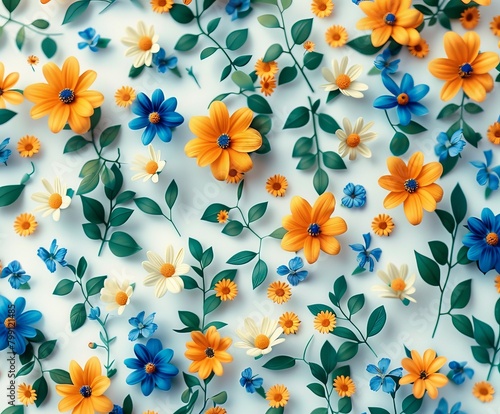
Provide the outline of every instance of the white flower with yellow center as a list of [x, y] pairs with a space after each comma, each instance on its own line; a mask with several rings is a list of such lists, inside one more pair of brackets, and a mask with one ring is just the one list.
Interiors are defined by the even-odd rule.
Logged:
[[159, 174], [163, 169], [166, 163], [165, 161], [160, 159], [161, 157], [161, 152], [159, 149], [156, 153], [152, 144], [149, 144], [148, 147], [149, 154], [149, 158], [144, 156], [140, 154], [136, 155], [135, 159], [131, 168], [132, 171], [138, 171], [138, 173], [131, 177], [133, 181], [142, 179], [144, 183], [145, 182], [150, 179], [153, 183], [157, 183], [159, 179]]
[[349, 160], [355, 160], [358, 152], [361, 155], [366, 158], [370, 158], [372, 154], [370, 149], [365, 144], [365, 142], [372, 140], [376, 138], [376, 133], [368, 130], [373, 126], [374, 122], [370, 122], [365, 125], [362, 117], [359, 117], [353, 127], [349, 119], [344, 117], [343, 124], [344, 129], [337, 129], [336, 134], [340, 141], [338, 149], [339, 155], [342, 157], [349, 155]]
[[67, 208], [71, 203], [71, 198], [67, 194], [67, 187], [61, 183], [60, 178], [56, 176], [53, 187], [46, 179], [42, 179], [42, 182], [47, 192], [39, 192], [35, 193], [31, 196], [32, 200], [43, 204], [34, 208], [34, 212], [43, 211], [42, 216], [45, 217], [51, 214], [54, 221], [59, 221], [60, 217], [60, 211]]
[[236, 330], [237, 334], [242, 341], [234, 343], [234, 347], [247, 349], [246, 354], [255, 357], [267, 354], [272, 351], [272, 347], [285, 341], [285, 338], [278, 338], [283, 333], [283, 329], [279, 326], [278, 321], [271, 320], [267, 316], [262, 319], [260, 327], [258, 327], [252, 318], [245, 318], [244, 323], [245, 330]]
[[154, 26], [147, 27], [143, 21], [139, 21], [137, 24], [137, 30], [135, 30], [131, 27], [126, 27], [126, 32], [127, 36], [121, 39], [122, 43], [129, 47], [125, 53], [125, 56], [136, 57], [133, 66], [137, 68], [144, 65], [151, 66], [153, 54], [158, 52], [160, 50], [160, 46], [158, 43], [159, 36], [155, 34]]
[[402, 300], [408, 299], [408, 301], [417, 302], [414, 298], [410, 297], [416, 290], [414, 286], [413, 287], [416, 278], [415, 274], [407, 278], [408, 272], [408, 266], [405, 264], [401, 265], [399, 271], [394, 264], [389, 263], [387, 267], [387, 273], [381, 270], [376, 273], [384, 283], [384, 285], [377, 285], [372, 287], [372, 290], [382, 292], [379, 297], [388, 298], [394, 298]]
[[126, 306], [130, 303], [130, 299], [133, 293], [133, 288], [126, 278], [122, 283], [115, 277], [111, 278], [107, 277], [104, 282], [104, 286], [100, 292], [100, 298], [102, 302], [107, 303], [106, 310], [110, 311], [117, 309], [118, 316], [122, 314]]
[[328, 92], [338, 90], [344, 95], [355, 98], [361, 98], [364, 96], [362, 92], [368, 89], [368, 85], [355, 80], [361, 75], [363, 69], [361, 65], [356, 64], [347, 69], [348, 61], [348, 57], [346, 56], [339, 62], [335, 59], [332, 60], [333, 71], [332, 71], [325, 67], [322, 68], [322, 75], [329, 83], [320, 86]]
[[184, 249], [181, 248], [174, 258], [174, 250], [172, 245], [168, 245], [166, 249], [165, 259], [162, 259], [161, 256], [154, 252], [148, 251], [147, 256], [149, 261], [142, 262], [142, 267], [150, 273], [145, 277], [143, 284], [146, 286], [155, 286], [155, 294], [157, 298], [164, 296], [167, 291], [174, 293], [178, 293], [184, 288], [184, 284], [180, 275], [186, 274], [190, 269], [189, 265], [182, 263], [184, 259]]

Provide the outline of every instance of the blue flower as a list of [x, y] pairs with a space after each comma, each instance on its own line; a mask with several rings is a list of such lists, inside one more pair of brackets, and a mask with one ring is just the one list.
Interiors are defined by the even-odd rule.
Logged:
[[164, 349], [160, 340], [151, 337], [146, 345], [140, 344], [135, 344], [134, 348], [134, 352], [137, 358], [129, 358], [125, 359], [124, 364], [129, 368], [135, 370], [127, 376], [126, 381], [128, 385], [133, 385], [140, 382], [143, 395], [149, 396], [155, 387], [165, 391], [171, 389], [171, 379], [179, 372], [178, 368], [169, 363], [174, 355], [173, 350], [168, 348]]
[[0, 325], [0, 352], [8, 347], [15, 353], [21, 355], [25, 352], [26, 348], [28, 342], [26, 338], [34, 338], [38, 332], [30, 325], [41, 320], [42, 314], [36, 310], [31, 310], [23, 313], [26, 305], [26, 300], [22, 297], [17, 298], [13, 304], [6, 298], [0, 295], [0, 321], [4, 321]]
[[439, 161], [442, 162], [449, 157], [455, 157], [459, 155], [462, 151], [466, 143], [464, 139], [462, 128], [453, 133], [451, 138], [444, 132], [440, 132], [437, 138], [438, 143], [435, 147], [435, 154], [439, 157]]
[[100, 38], [100, 35], [97, 35], [95, 29], [90, 27], [82, 31], [78, 32], [79, 36], [83, 38], [85, 40], [84, 42], [80, 42], [78, 43], [78, 47], [79, 49], [83, 49], [88, 46], [91, 51], [93, 52], [97, 52], [98, 50], [97, 44]]
[[3, 164], [7, 165], [7, 161], [10, 156], [12, 152], [11, 150], [6, 148], [10, 141], [10, 138], [5, 138], [0, 144], [0, 163], [5, 163]]
[[108, 414], [123, 414], [123, 410], [122, 407], [119, 406], [115, 404], [114, 406], [113, 404], [113, 410]]
[[466, 375], [470, 380], [474, 374], [474, 370], [470, 368], [465, 368], [466, 362], [462, 362], [452, 361], [449, 363], [449, 367], [451, 370], [447, 375], [449, 379], [458, 385], [464, 383]]
[[448, 412], [448, 405], [447, 401], [443, 398], [440, 399], [437, 409], [434, 412], [434, 414], [468, 414], [465, 412], [460, 410], [461, 406], [460, 402], [455, 403], [452, 407], [450, 412]]
[[289, 261], [288, 266], [282, 265], [277, 268], [277, 273], [281, 276], [286, 276], [289, 283], [293, 286], [297, 286], [301, 282], [305, 280], [308, 274], [308, 270], [301, 270], [304, 265], [303, 260], [299, 257], [295, 257]]
[[367, 263], [369, 263], [369, 271], [372, 272], [374, 268], [374, 259], [378, 262], [383, 251], [379, 247], [372, 250], [368, 250], [370, 246], [371, 241], [371, 237], [370, 233], [363, 234], [365, 245], [364, 247], [362, 244], [355, 244], [349, 245], [354, 251], [359, 252], [357, 259], [358, 263], [358, 267], [364, 269]]
[[389, 61], [389, 59], [392, 55], [388, 47], [382, 53], [377, 56], [374, 62], [375, 67], [384, 73], [394, 74], [398, 70], [398, 66], [401, 59], [392, 60], [394, 61]]
[[500, 245], [499, 241], [500, 233], [500, 214], [495, 216], [489, 208], [483, 208], [481, 215], [481, 219], [474, 217], [468, 218], [466, 227], [470, 232], [463, 237], [463, 244], [469, 248], [467, 255], [468, 259], [472, 261], [478, 261], [478, 266], [481, 272], [485, 273], [494, 268], [500, 274]]
[[177, 67], [178, 58], [172, 55], [173, 56], [166, 57], [166, 51], [162, 47], [157, 53], [153, 54], [153, 62], [157, 67], [158, 72], [165, 73], [169, 69], [173, 69]]
[[238, 13], [248, 11], [250, 7], [250, 0], [229, 0], [228, 4], [226, 5], [225, 10], [230, 16], [231, 14], [231, 20], [234, 20], [238, 18]]
[[255, 393], [257, 388], [262, 387], [263, 383], [263, 378], [259, 377], [256, 375], [252, 376], [252, 370], [250, 367], [245, 369], [241, 372], [240, 385], [245, 388], [248, 393]]
[[356, 207], [362, 207], [366, 202], [366, 192], [365, 188], [361, 185], [354, 185], [353, 183], [349, 183], [344, 187], [343, 191], [346, 196], [341, 199], [341, 205], [349, 208]]
[[10, 277], [8, 280], [12, 288], [17, 289], [22, 285], [28, 282], [31, 278], [31, 276], [27, 275], [25, 271], [21, 267], [20, 263], [16, 260], [11, 262], [4, 268], [2, 270], [0, 278]]
[[100, 308], [98, 307], [93, 307], [92, 309], [91, 307], [88, 317], [91, 320], [95, 320], [99, 319], [100, 315]]
[[371, 374], [377, 375], [371, 379], [369, 384], [372, 391], [378, 391], [382, 386], [382, 391], [387, 393], [391, 393], [395, 392], [396, 386], [396, 380], [392, 377], [400, 378], [402, 375], [402, 367], [396, 368], [387, 373], [391, 360], [387, 358], [382, 358], [378, 363], [378, 367], [373, 364], [369, 364], [366, 369]]
[[500, 173], [500, 166], [492, 167], [491, 170], [489, 168], [492, 162], [493, 154], [492, 150], [484, 151], [486, 162], [487, 163], [483, 163], [478, 161], [472, 161], [471, 164], [477, 168], [480, 168], [476, 176], [476, 181], [482, 186], [487, 185], [490, 190], [496, 190], [499, 188], [500, 180], [499, 181]]
[[407, 73], [404, 75], [400, 87], [385, 73], [382, 73], [382, 80], [385, 86], [393, 95], [384, 95], [375, 99], [373, 106], [379, 109], [387, 109], [397, 107], [397, 114], [401, 125], [405, 126], [409, 124], [411, 120], [411, 113], [420, 116], [425, 115], [429, 112], [426, 107], [418, 102], [429, 92], [429, 86], [424, 84], [414, 86], [414, 81], [411, 75]]
[[153, 313], [144, 319], [145, 311], [141, 311], [137, 316], [129, 319], [128, 323], [134, 327], [129, 333], [128, 338], [129, 340], [134, 341], [140, 338], [148, 338], [157, 330], [158, 326], [156, 323], [153, 323], [154, 318], [156, 313]]
[[175, 128], [184, 122], [183, 116], [176, 112], [177, 102], [176, 98], [172, 97], [165, 100], [163, 91], [157, 88], [153, 93], [151, 101], [143, 92], [138, 94], [136, 100], [132, 103], [131, 108], [133, 113], [140, 117], [131, 120], [128, 125], [131, 129], [136, 130], [145, 128], [141, 138], [144, 145], [149, 145], [157, 134], [163, 142], [170, 142], [172, 138], [172, 132], [171, 128]]
[[63, 267], [67, 266], [67, 262], [65, 260], [65, 256], [68, 250], [65, 248], [58, 249], [57, 242], [55, 238], [50, 245], [49, 251], [42, 247], [39, 248], [37, 252], [37, 256], [41, 258], [44, 262], [48, 270], [53, 274], [56, 270], [56, 263], [58, 263]]

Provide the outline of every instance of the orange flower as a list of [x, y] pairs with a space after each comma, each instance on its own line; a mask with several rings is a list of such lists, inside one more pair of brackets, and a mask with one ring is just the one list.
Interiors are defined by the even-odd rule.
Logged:
[[462, 12], [460, 17], [460, 21], [463, 28], [467, 30], [470, 30], [475, 28], [479, 22], [480, 18], [480, 13], [477, 7], [470, 7]]
[[[473, 0], [479, 5], [487, 6], [490, 5], [491, 1], [492, 0]], [[461, 1], [465, 4], [469, 4], [472, 0], [463, 0]]]
[[487, 52], [479, 53], [480, 45], [480, 37], [475, 31], [468, 32], [462, 37], [455, 32], [449, 31], [444, 36], [444, 47], [448, 58], [438, 58], [431, 61], [429, 65], [429, 69], [432, 74], [439, 79], [445, 80], [446, 82], [441, 90], [441, 99], [445, 101], [449, 100], [455, 96], [462, 87], [468, 97], [476, 101], [481, 102], [486, 98], [486, 93], [491, 91], [494, 86], [493, 78], [488, 72], [499, 64], [499, 57], [497, 53], [491, 52]]
[[19, 92], [12, 89], [19, 79], [19, 72], [14, 72], [9, 74], [4, 78], [4, 64], [0, 61], [0, 108], [6, 108], [5, 101], [9, 102], [10, 104], [17, 105], [23, 103], [23, 95]]
[[389, 157], [387, 160], [387, 165], [391, 175], [386, 175], [379, 178], [378, 184], [383, 188], [391, 192], [384, 198], [384, 207], [388, 209], [393, 208], [404, 202], [404, 212], [409, 222], [413, 225], [417, 225], [421, 223], [423, 216], [423, 209], [430, 212], [436, 210], [436, 203], [442, 200], [443, 190], [439, 185], [434, 183], [441, 175], [443, 171], [442, 165], [438, 162], [431, 162], [427, 164], [423, 165], [424, 157], [421, 152], [416, 152], [410, 158], [407, 166], [399, 157]]
[[364, 1], [359, 4], [359, 8], [368, 16], [359, 20], [356, 25], [357, 29], [366, 30], [372, 30], [371, 38], [372, 44], [376, 47], [384, 45], [390, 38], [401, 45], [414, 45], [418, 43], [420, 38], [420, 34], [416, 29], [423, 21], [423, 14], [417, 10], [410, 8], [412, 0], [376, 0], [374, 1]]
[[185, 149], [187, 157], [197, 157], [197, 164], [202, 167], [210, 164], [212, 173], [217, 180], [225, 180], [231, 168], [241, 172], [247, 172], [253, 167], [252, 161], [248, 153], [258, 150], [262, 144], [262, 137], [258, 131], [250, 127], [254, 115], [249, 108], [240, 108], [230, 116], [225, 103], [215, 100], [209, 107], [210, 117], [198, 116], [192, 117], [189, 123], [189, 128], [197, 136], [186, 144]]
[[94, 109], [102, 105], [104, 97], [100, 92], [88, 89], [97, 77], [96, 71], [88, 70], [79, 76], [80, 68], [78, 60], [74, 57], [68, 57], [60, 70], [54, 62], [47, 63], [43, 67], [43, 74], [48, 83], [36, 83], [25, 88], [24, 95], [27, 99], [35, 103], [30, 112], [32, 119], [38, 119], [49, 114], [48, 123], [50, 130], [54, 133], [60, 132], [67, 122], [75, 133], [81, 134], [87, 132], [90, 128], [90, 116], [94, 114]]
[[410, 373], [400, 379], [399, 384], [402, 385], [413, 383], [413, 393], [414, 397], [419, 399], [423, 397], [426, 389], [431, 399], [437, 398], [438, 394], [437, 388], [445, 386], [448, 382], [446, 375], [437, 372], [446, 362], [446, 357], [436, 357], [436, 352], [431, 349], [427, 349], [422, 358], [418, 352], [414, 350], [411, 351], [411, 358], [405, 358], [401, 361], [402, 367]]
[[232, 361], [233, 357], [226, 351], [232, 343], [232, 339], [228, 337], [221, 338], [219, 333], [215, 327], [211, 325], [205, 334], [199, 331], [195, 331], [191, 332], [191, 337], [194, 342], [186, 342], [187, 350], [184, 355], [189, 359], [193, 361], [189, 368], [189, 372], [198, 372], [200, 379], [206, 379], [213, 372], [218, 376], [223, 375], [223, 370], [222, 363], [227, 363]]
[[283, 227], [288, 231], [282, 239], [281, 245], [284, 250], [295, 252], [303, 248], [306, 259], [310, 264], [316, 262], [319, 256], [320, 249], [328, 254], [335, 255], [340, 252], [341, 246], [335, 236], [342, 234], [347, 231], [347, 226], [345, 220], [339, 217], [330, 217], [334, 210], [335, 206], [335, 199], [332, 193], [326, 192], [320, 196], [312, 207], [306, 200], [299, 196], [293, 197], [291, 201], [291, 215], [285, 216], [282, 221]]

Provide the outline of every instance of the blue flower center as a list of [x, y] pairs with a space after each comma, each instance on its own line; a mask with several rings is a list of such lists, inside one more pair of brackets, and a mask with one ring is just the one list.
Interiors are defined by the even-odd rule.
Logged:
[[81, 387], [79, 391], [81, 395], [85, 398], [87, 398], [91, 396], [92, 395], [92, 391], [90, 386], [86, 385], [85, 385]]
[[396, 16], [392, 13], [387, 13], [384, 18], [385, 23], [388, 25], [394, 25], [394, 24], [396, 21]]
[[413, 179], [407, 179], [404, 183], [404, 189], [409, 193], [414, 193], [418, 188], [418, 184], [417, 180], [412, 178]]
[[313, 223], [311, 224], [310, 224], [307, 231], [309, 235], [313, 236], [315, 237], [319, 235], [321, 231], [320, 228], [320, 227], [317, 223]]
[[138, 329], [142, 330], [145, 326], [143, 325], [145, 324], [139, 323], [138, 325]]
[[459, 74], [462, 78], [466, 78], [471, 76], [473, 71], [473, 69], [470, 63], [463, 63], [459, 68]]
[[220, 148], [225, 149], [227, 149], [230, 145], [231, 140], [229, 136], [227, 134], [223, 134], [219, 136], [217, 140], [217, 144]]
[[66, 104], [69, 104], [73, 102], [75, 97], [74, 92], [74, 91], [68, 88], [66, 88], [60, 91], [58, 96], [60, 101]]

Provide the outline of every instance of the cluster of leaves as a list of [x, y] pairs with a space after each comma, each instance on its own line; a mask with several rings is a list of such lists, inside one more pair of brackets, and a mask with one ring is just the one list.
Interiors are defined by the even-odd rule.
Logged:
[[292, 110], [285, 122], [283, 129], [294, 129], [303, 127], [311, 121], [313, 130], [312, 136], [308, 137], [302, 137], [297, 140], [293, 148], [292, 157], [300, 158], [296, 168], [300, 170], [305, 170], [316, 166], [316, 170], [313, 179], [313, 185], [317, 193], [321, 195], [325, 192], [329, 184], [329, 177], [325, 170], [322, 168], [322, 164], [327, 168], [335, 170], [342, 169], [346, 169], [346, 165], [340, 156], [335, 151], [324, 151], [320, 150], [317, 124], [322, 131], [334, 135], [340, 127], [334, 118], [325, 113], [319, 113], [320, 100], [316, 100], [313, 104], [309, 97], [309, 108], [304, 106], [300, 106]]
[[439, 0], [423, 0], [424, 4], [414, 4], [413, 7], [421, 12], [424, 16], [424, 22], [427, 22], [428, 27], [435, 25], [438, 21], [442, 27], [448, 30], [452, 30], [451, 23], [451, 19], [459, 19], [465, 10], [471, 7], [478, 7], [477, 3], [473, 2], [466, 4], [459, 0], [450, 0], [447, 2], [443, 2]]
[[[113, 4], [118, 0], [78, 0], [70, 5], [66, 11], [62, 24], [64, 25], [73, 21], [80, 17], [88, 8], [92, 1], [103, 1], [108, 4], [98, 13], [101, 13], [108, 9]], [[130, 0], [133, 4], [139, 7], [142, 7], [140, 0]], [[15, 1], [21, 1], [17, 0]]]
[[187, 388], [181, 395], [181, 401], [186, 405], [181, 407], [174, 412], [174, 414], [191, 414], [193, 411], [197, 400], [200, 394], [200, 389], [205, 395], [205, 402], [200, 412], [203, 412], [207, 405], [209, 400], [211, 401], [211, 405], [214, 407], [225, 404], [227, 400], [227, 395], [226, 391], [222, 391], [208, 398], [206, 398], [208, 384], [210, 383], [214, 376], [213, 371], [208, 378], [203, 380], [203, 385], [197, 377], [183, 372], [183, 378]]
[[13, 204], [21, 195], [25, 187], [27, 182], [31, 177], [32, 174], [34, 174], [35, 170], [33, 163], [31, 163], [32, 167], [32, 172], [24, 174], [19, 184], [8, 185], [0, 187], [0, 207], [4, 207]]

